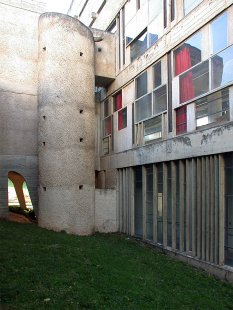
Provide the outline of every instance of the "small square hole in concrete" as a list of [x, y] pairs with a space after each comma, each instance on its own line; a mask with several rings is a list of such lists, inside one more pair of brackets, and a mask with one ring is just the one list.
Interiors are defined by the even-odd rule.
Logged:
[[83, 114], [83, 109], [80, 109], [80, 114]]
[[82, 138], [80, 138], [80, 142], [83, 142], [84, 139]]
[[43, 187], [43, 190], [46, 191], [46, 187]]
[[80, 52], [80, 56], [83, 56], [83, 52]]
[[79, 185], [79, 189], [82, 190], [83, 189], [83, 185]]

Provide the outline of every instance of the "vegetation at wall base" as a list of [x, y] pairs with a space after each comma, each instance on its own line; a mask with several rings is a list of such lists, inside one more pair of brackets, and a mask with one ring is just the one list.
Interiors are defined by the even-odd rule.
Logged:
[[50, 231], [40, 228], [34, 224], [22, 224], [0, 221], [0, 309], [56, 309], [117, 309], [121, 310], [130, 309], [233, 309], [233, 285], [216, 279], [188, 265], [173, 259], [151, 247], [143, 246], [136, 241], [124, 235], [116, 234], [95, 234], [94, 236], [82, 237]]

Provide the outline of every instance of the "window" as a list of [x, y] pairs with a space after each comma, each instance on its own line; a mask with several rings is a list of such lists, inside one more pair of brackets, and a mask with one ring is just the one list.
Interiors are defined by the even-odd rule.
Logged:
[[141, 55], [146, 51], [147, 47], [147, 32], [145, 29], [130, 45], [130, 54], [131, 62], [135, 59]]
[[210, 124], [211, 123], [228, 121], [229, 119], [229, 90], [227, 87], [226, 89], [219, 91], [209, 95], [197, 100], [196, 103], [196, 126], [199, 127]]
[[163, 164], [161, 163], [157, 165], [157, 235], [158, 243], [163, 244]]
[[107, 31], [113, 34], [116, 33], [117, 29], [117, 24], [115, 19], [114, 22], [108, 27]]
[[154, 140], [162, 138], [162, 115], [159, 116], [151, 119], [150, 119], [144, 122], [144, 142], [148, 142]]
[[145, 72], [141, 74], [137, 79], [136, 77], [136, 98], [139, 98], [147, 93], [147, 71], [145, 71]]
[[113, 97], [114, 111], [114, 112], [120, 110], [122, 107], [122, 93], [121, 91], [119, 92]]
[[154, 98], [153, 103], [153, 107], [154, 111], [153, 114], [158, 114], [163, 112], [167, 110], [167, 94], [166, 85], [163, 86], [155, 90], [153, 93]]
[[157, 62], [153, 67], [153, 84], [154, 88], [155, 88], [161, 85], [161, 61]]
[[120, 130], [127, 127], [127, 108], [125, 108], [121, 110], [118, 113], [118, 130]]
[[186, 41], [181, 45], [174, 51], [175, 71], [175, 75], [178, 75], [185, 71], [189, 69], [200, 62], [201, 62], [202, 56], [202, 52], [201, 45], [202, 37], [201, 32], [198, 32], [189, 39]]
[[151, 165], [146, 167], [146, 238], [150, 240], [153, 240], [153, 166]]
[[209, 88], [209, 61], [205, 61], [187, 72], [180, 76], [180, 103], [190, 100], [207, 92], [208, 92]]
[[227, 45], [227, 13], [225, 12], [212, 22], [210, 26], [211, 32], [212, 54], [213, 53], [214, 54], [225, 48]]
[[106, 117], [110, 115], [111, 114], [110, 110], [110, 106], [109, 101], [108, 99], [104, 101], [104, 117]]
[[139, 99], [135, 102], [135, 121], [138, 122], [144, 119], [148, 118], [152, 116], [152, 98], [151, 93]]
[[135, 16], [136, 12], [136, 0], [128, 0], [125, 5], [125, 24], [129, 24], [127, 23]]
[[182, 106], [176, 110], [176, 133], [177, 135], [188, 132], [187, 131], [187, 110], [186, 106]]
[[221, 86], [232, 81], [233, 81], [233, 45], [225, 50], [211, 58], [211, 88], [213, 89]]
[[110, 116], [106, 118], [103, 121], [103, 135], [104, 137], [110, 135], [111, 135], [112, 131], [112, 117]]
[[109, 140], [110, 142], [109, 137], [107, 137], [103, 139], [103, 146], [102, 144], [103, 151], [103, 155], [109, 154], [109, 148], [110, 150], [109, 144]]
[[175, 18], [175, 0], [171, 0], [171, 1], [170, 16], [172, 22]]
[[197, 6], [204, 0], [184, 0], [184, 15], [186, 15]]

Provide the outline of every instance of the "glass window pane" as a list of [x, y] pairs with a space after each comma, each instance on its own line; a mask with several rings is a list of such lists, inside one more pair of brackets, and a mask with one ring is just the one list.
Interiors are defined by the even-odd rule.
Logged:
[[[162, 15], [163, 7], [163, 0], [149, 0], [149, 21], [153, 21], [151, 20], [155, 19], [161, 15]], [[162, 24], [163, 26], [163, 23]]]
[[154, 77], [153, 82], [153, 87], [155, 88], [161, 85], [161, 61], [160, 61], [154, 65], [153, 68]]
[[163, 15], [161, 10], [161, 14], [160, 14], [154, 19], [153, 20], [148, 26], [148, 33], [149, 41], [149, 45], [148, 47], [152, 46], [163, 34], [163, 28], [164, 30], [163, 23]]
[[131, 42], [130, 48], [130, 52], [131, 62], [135, 59], [141, 55], [146, 51], [147, 47], [147, 33], [146, 31], [138, 37], [132, 44]]
[[127, 127], [127, 108], [126, 108], [122, 109], [122, 110], [118, 112], [118, 130], [120, 130]]
[[184, 0], [184, 14], [186, 15], [197, 6], [204, 0]]
[[144, 119], [148, 118], [152, 116], [152, 98], [151, 94], [148, 94], [135, 102], [135, 121], [138, 122]]
[[211, 69], [212, 89], [221, 86], [232, 81], [233, 81], [233, 46], [231, 46], [211, 59], [211, 65], [212, 71]]
[[111, 116], [107, 117], [107, 118], [103, 120], [103, 136], [107, 136], [111, 134], [112, 130], [112, 117]]
[[147, 93], [147, 71], [146, 71], [137, 78], [136, 79], [136, 98], [139, 98]]
[[154, 114], [157, 114], [167, 110], [167, 96], [166, 85], [163, 86], [153, 92], [154, 96], [154, 104], [153, 102], [154, 110]]
[[109, 153], [109, 137], [105, 138], [103, 140], [103, 153], [104, 155]]
[[211, 23], [211, 33], [212, 49], [212, 53], [214, 54], [227, 46], [227, 14], [225, 11], [225, 13], [221, 15]]
[[147, 142], [153, 140], [160, 139], [162, 136], [162, 115], [159, 116], [154, 118], [146, 121], [144, 123], [144, 141]]
[[125, 24], [127, 24], [133, 17], [136, 13], [136, 0], [128, 0], [126, 4], [125, 5]]
[[108, 27], [107, 31], [114, 34], [115, 32], [116, 34], [117, 29], [117, 25], [116, 20]]
[[117, 111], [122, 108], [122, 93], [120, 90], [120, 92], [116, 94], [113, 98], [114, 104], [114, 112]]
[[137, 17], [133, 18], [125, 28], [126, 44], [128, 44], [135, 38], [137, 33], [136, 30], [136, 18]]
[[205, 61], [191, 70], [187, 72], [180, 76], [180, 103], [182, 103], [198, 96], [204, 94], [209, 91], [209, 62]]
[[174, 51], [175, 71], [175, 75], [178, 75], [187, 70], [193, 66], [201, 62], [202, 52], [201, 44], [202, 36], [201, 32], [198, 32], [189, 39], [186, 41]]
[[105, 117], [109, 116], [110, 112], [109, 102], [110, 101], [106, 100], [104, 102], [104, 117]]
[[177, 136], [179, 134], [186, 133], [187, 131], [187, 110], [186, 106], [182, 106], [176, 110], [176, 132]]
[[200, 99], [196, 101], [196, 123], [197, 127], [203, 126], [214, 122], [221, 122], [228, 121], [229, 119], [229, 90], [228, 88], [221, 91], [216, 92], [210, 95]]

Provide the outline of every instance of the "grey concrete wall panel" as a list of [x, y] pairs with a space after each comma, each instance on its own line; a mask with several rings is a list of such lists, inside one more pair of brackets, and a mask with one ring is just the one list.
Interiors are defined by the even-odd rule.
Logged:
[[203, 130], [196, 131], [192, 133], [184, 134], [171, 139], [139, 147], [119, 153], [107, 156], [101, 157], [100, 162], [100, 166], [101, 170], [113, 169], [159, 162], [181, 159], [196, 157], [206, 155], [216, 154], [233, 151], [233, 145], [228, 141], [232, 141], [233, 129], [233, 124], [231, 121], [230, 123], [216, 127]]
[[39, 115], [39, 181], [40, 185], [39, 194], [39, 225], [53, 230], [64, 230], [70, 233], [84, 235], [91, 234], [94, 230], [94, 195], [95, 177], [94, 173], [95, 151], [95, 115], [94, 92], [94, 42], [92, 32], [78, 20], [68, 16], [56, 13], [44, 13], [39, 20], [39, 83], [38, 87]]
[[0, 4], [0, 13], [1, 17], [0, 24], [0, 30], [1, 34], [0, 41], [0, 52], [1, 56], [0, 69], [0, 102], [1, 106], [0, 119], [0, 183], [0, 216], [3, 217], [8, 213], [8, 171], [14, 171], [20, 173], [26, 180], [30, 196], [36, 212], [37, 210], [37, 189], [38, 185], [37, 180], [38, 176], [37, 161], [37, 123], [38, 117], [37, 94], [37, 74], [38, 52], [37, 28], [38, 20], [38, 14], [15, 7], [13, 1], [6, 1]]
[[95, 229], [96, 231], [104, 233], [115, 232], [117, 231], [117, 217], [116, 196], [116, 190], [112, 189], [96, 189], [95, 192]]

